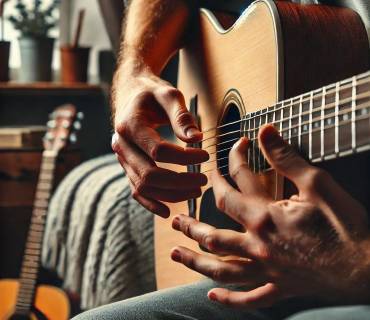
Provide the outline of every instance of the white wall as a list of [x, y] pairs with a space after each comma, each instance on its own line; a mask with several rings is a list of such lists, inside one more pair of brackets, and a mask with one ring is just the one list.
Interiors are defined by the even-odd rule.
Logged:
[[[92, 48], [90, 59], [90, 68], [89, 72], [94, 78], [97, 74], [97, 51], [104, 49], [110, 49], [110, 43], [99, 11], [99, 7], [96, 0], [62, 0], [62, 6], [65, 10], [60, 14], [62, 15], [61, 20], [67, 20], [70, 16], [70, 30], [64, 30], [60, 33], [63, 35], [63, 39], [72, 38], [72, 35], [67, 33], [73, 33], [76, 24], [75, 20], [78, 14], [78, 11], [81, 7], [86, 9], [85, 19], [80, 41], [81, 45], [93, 47]], [[18, 31], [14, 30], [11, 24], [6, 19], [5, 24], [5, 39], [12, 42], [11, 50], [10, 67], [16, 69], [20, 67], [20, 59], [19, 48], [17, 39], [19, 35]], [[53, 65], [53, 69], [59, 69], [60, 63], [59, 50], [60, 42], [58, 40], [55, 46]], [[6, 4], [5, 15], [6, 17], [15, 12], [14, 7], [16, 0], [11, 0]], [[59, 37], [59, 30], [54, 30], [50, 35], [54, 37]], [[32, 5], [33, 0], [25, 0], [26, 4]], [[68, 24], [61, 23], [63, 28], [68, 28]], [[50, 0], [43, 0], [45, 4], [50, 3]]]

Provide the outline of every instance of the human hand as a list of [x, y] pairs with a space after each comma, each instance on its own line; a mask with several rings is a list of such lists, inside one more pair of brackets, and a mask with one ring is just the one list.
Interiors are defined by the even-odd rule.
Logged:
[[173, 221], [173, 228], [182, 232], [212, 252], [220, 256], [231, 255], [242, 259], [231, 258], [223, 260], [213, 255], [199, 254], [184, 247], [175, 247], [171, 253], [172, 259], [219, 282], [247, 285], [252, 289], [245, 291], [235, 291], [219, 288], [212, 289], [208, 294], [209, 299], [235, 307], [257, 308], [270, 306], [277, 301], [292, 296], [315, 296], [320, 298], [344, 302], [361, 302], [368, 298], [369, 288], [369, 244], [364, 240], [368, 232], [366, 210], [338, 185], [328, 173], [309, 164], [284, 142], [277, 132], [270, 124], [262, 128], [259, 133], [259, 144], [266, 159], [277, 172], [289, 179], [295, 184], [299, 192], [286, 200], [276, 201], [269, 196], [255, 174], [250, 171], [245, 156], [249, 143], [244, 137], [235, 145], [230, 153], [229, 171], [239, 190], [232, 187], [216, 172], [212, 177], [212, 181], [217, 207], [244, 226], [246, 232], [218, 229], [183, 215], [176, 216]]
[[116, 73], [114, 89], [112, 96], [115, 110], [114, 122], [115, 132], [112, 139], [112, 147], [129, 178], [133, 197], [147, 209], [160, 216], [169, 217], [169, 208], [160, 201], [171, 202], [177, 202], [201, 196], [201, 187], [207, 183], [207, 177], [199, 173], [179, 173], [158, 167], [154, 161], [184, 165], [201, 163], [209, 159], [208, 152], [200, 149], [187, 147], [183, 148], [162, 139], [155, 129], [161, 125], [170, 124], [178, 138], [187, 143], [199, 142], [202, 138], [202, 134], [199, 130], [191, 114], [187, 111], [182, 93], [149, 71], [145, 70], [138, 72]]

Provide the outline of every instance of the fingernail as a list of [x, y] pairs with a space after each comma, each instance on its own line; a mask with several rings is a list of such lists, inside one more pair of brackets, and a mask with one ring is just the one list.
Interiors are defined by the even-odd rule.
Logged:
[[197, 128], [193, 127], [191, 127], [186, 130], [186, 135], [188, 138], [192, 138], [199, 134], [200, 132]]
[[211, 291], [208, 293], [208, 298], [213, 301], [216, 301], [217, 299], [217, 297], [215, 293]]
[[180, 219], [177, 215], [176, 218], [175, 216], [172, 222], [172, 225], [173, 229], [178, 230], [180, 229]]
[[118, 136], [117, 132], [116, 132], [112, 135], [111, 144], [113, 151], [117, 151], [115, 149], [117, 148]]
[[171, 252], [171, 256], [172, 260], [177, 261], [175, 262], [180, 262], [181, 260], [181, 254], [179, 250], [175, 249]]

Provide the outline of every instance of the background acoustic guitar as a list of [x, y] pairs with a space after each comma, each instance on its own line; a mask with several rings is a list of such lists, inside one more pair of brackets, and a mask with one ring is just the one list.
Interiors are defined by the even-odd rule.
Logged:
[[37, 286], [38, 277], [41, 261], [42, 243], [46, 220], [47, 211], [53, 185], [54, 175], [54, 171], [58, 155], [70, 142], [76, 142], [76, 135], [75, 130], [80, 129], [81, 125], [78, 120], [82, 118], [82, 114], [76, 112], [76, 108], [71, 105], [63, 105], [55, 110], [50, 116], [47, 133], [44, 138], [44, 149], [32, 214], [19, 280], [0, 280], [0, 320], [15, 319], [53, 319], [64, 320], [69, 319], [69, 302], [65, 293], [61, 290], [55, 287], [44, 285]]
[[[246, 136], [252, 141], [247, 156], [250, 167], [260, 178], [274, 198], [288, 197], [295, 189], [270, 169], [260, 151], [256, 140], [259, 127], [266, 123], [273, 123], [287, 141], [296, 147], [307, 159], [329, 171], [344, 188], [367, 207], [370, 213], [370, 169], [369, 162], [370, 138], [370, 82], [369, 63], [369, 42], [363, 22], [355, 12], [346, 8], [317, 5], [300, 5], [285, 1], [257, 0], [236, 20], [204, 10], [200, 11], [198, 22], [186, 47], [180, 52], [179, 88], [190, 102], [190, 109], [196, 117], [204, 134], [203, 141], [197, 146], [208, 151], [211, 158], [205, 163], [188, 167], [192, 171], [199, 171], [207, 174], [217, 167], [223, 175], [228, 176], [228, 153], [233, 144], [242, 136]], [[177, 245], [184, 245], [196, 250], [195, 243], [171, 229], [171, 218], [165, 220], [155, 217], [155, 244], [157, 284], [161, 288], [192, 282], [201, 276], [170, 260], [170, 249]], [[200, 198], [177, 204], [170, 204], [171, 214], [186, 213], [210, 224], [225, 228], [238, 228], [237, 224], [218, 211], [215, 205], [211, 185], [203, 187], [203, 194]], [[184, 171], [180, 166], [166, 166], [173, 170]]]

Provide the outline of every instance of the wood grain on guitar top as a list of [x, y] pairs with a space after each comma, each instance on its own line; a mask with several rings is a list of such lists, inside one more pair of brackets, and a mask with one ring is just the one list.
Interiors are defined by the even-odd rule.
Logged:
[[[236, 103], [242, 116], [272, 105], [279, 101], [368, 70], [369, 66], [369, 49], [366, 31], [361, 20], [357, 14], [349, 9], [324, 6], [299, 5], [284, 1], [261, 0], [256, 2], [244, 12], [234, 25], [226, 31], [212, 14], [202, 9], [199, 18], [199, 25], [192, 32], [192, 37], [180, 54], [179, 89], [183, 92], [187, 102], [197, 94], [199, 114], [202, 131], [218, 126], [226, 112], [225, 97], [233, 90], [239, 94], [243, 103]], [[169, 204], [172, 216], [166, 220], [155, 217], [155, 244], [157, 284], [158, 289], [193, 282], [200, 279], [199, 275], [170, 260], [170, 249], [177, 245], [183, 245], [198, 251], [196, 244], [171, 229], [171, 217], [177, 214], [188, 214], [187, 202], [175, 204]], [[272, 173], [260, 176], [276, 198], [284, 192], [282, 181]], [[201, 165], [201, 171], [208, 171], [217, 167], [217, 162]], [[171, 170], [184, 171], [183, 167], [172, 165], [165, 165]], [[208, 152], [215, 154], [217, 146], [207, 148]], [[197, 217], [199, 217], [200, 197], [197, 201]], [[211, 187], [210, 182], [202, 191]]]

